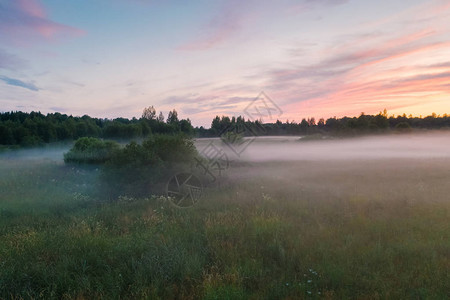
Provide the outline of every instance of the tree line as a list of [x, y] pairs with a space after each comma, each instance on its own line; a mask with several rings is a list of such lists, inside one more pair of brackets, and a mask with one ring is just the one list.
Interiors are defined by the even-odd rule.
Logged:
[[216, 137], [221, 136], [228, 131], [233, 131], [248, 135], [301, 135], [324, 134], [336, 136], [350, 136], [377, 133], [383, 133], [395, 130], [404, 131], [415, 129], [431, 129], [450, 128], [450, 116], [433, 114], [424, 118], [403, 115], [389, 116], [385, 110], [376, 115], [367, 115], [363, 113], [357, 117], [330, 118], [326, 119], [304, 118], [300, 122], [288, 121], [282, 122], [278, 120], [273, 123], [265, 123], [247, 120], [243, 117], [216, 116], [212, 121], [210, 128], [198, 127], [194, 128], [189, 119], [179, 119], [176, 109], [169, 112], [166, 120], [162, 112], [157, 113], [154, 107], [150, 106], [144, 109], [141, 118], [119, 118], [111, 119], [93, 118], [87, 115], [80, 117], [58, 113], [50, 113], [46, 115], [39, 112], [24, 113], [20, 111], [0, 113], [0, 145], [36, 146], [45, 143], [76, 140], [81, 137], [94, 137], [110, 139], [116, 139], [145, 138], [153, 133], [162, 134], [185, 134], [189, 136], [206, 137]]
[[332, 136], [352, 136], [368, 134], [384, 133], [392, 131], [409, 131], [415, 129], [435, 129], [450, 128], [450, 117], [446, 114], [442, 116], [434, 114], [423, 118], [421, 117], [406, 116], [406, 114], [394, 116], [389, 116], [386, 110], [375, 115], [367, 115], [362, 113], [357, 117], [330, 118], [326, 119], [304, 118], [299, 122], [290, 121], [282, 122], [279, 120], [273, 123], [263, 123], [259, 120], [253, 121], [247, 120], [243, 117], [216, 116], [213, 120], [209, 129], [201, 127], [196, 129], [197, 135], [201, 137], [212, 137], [221, 136], [228, 131], [234, 131], [245, 135], [264, 135], [268, 136], [285, 135], [303, 135], [324, 134]]
[[33, 112], [27, 113], [19, 111], [0, 113], [0, 145], [19, 146], [26, 147], [39, 145], [45, 143], [76, 140], [81, 137], [94, 137], [112, 139], [145, 138], [153, 133], [168, 134], [178, 134], [183, 133], [189, 135], [194, 135], [194, 129], [189, 119], [179, 119], [177, 111], [175, 110], [170, 111], [165, 121], [162, 112], [157, 116], [154, 107], [145, 108], [141, 118], [137, 119], [118, 118], [112, 119], [93, 118], [87, 115], [80, 117], [58, 113], [50, 113], [46, 115], [39, 112]]

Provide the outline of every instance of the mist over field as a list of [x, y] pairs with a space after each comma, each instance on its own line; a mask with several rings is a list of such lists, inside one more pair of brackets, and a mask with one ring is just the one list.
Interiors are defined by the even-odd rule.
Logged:
[[197, 140], [199, 151], [211, 141], [225, 151], [231, 160], [235, 159], [254, 162], [277, 161], [289, 161], [352, 160], [395, 159], [418, 158], [450, 158], [450, 132], [429, 132], [431, 133], [409, 134], [399, 134], [389, 135], [315, 141], [302, 141], [302, 137], [263, 137], [249, 138], [253, 140], [244, 151], [240, 155], [236, 155], [228, 146], [222, 143], [217, 139], [213, 139]]
[[316, 141], [303, 141], [298, 137], [261, 137], [254, 140], [239, 157], [218, 139], [196, 141], [200, 150], [211, 141], [227, 153], [231, 166], [225, 174], [235, 185], [256, 178], [264, 180], [271, 186], [260, 192], [271, 190], [288, 191], [296, 198], [300, 200], [304, 192], [327, 195], [332, 199], [345, 199], [356, 197], [380, 201], [443, 201], [448, 202], [450, 191], [448, 180], [450, 176], [450, 132], [428, 132], [413, 134], [400, 134]]
[[[322, 161], [326, 162], [335, 161], [354, 161], [359, 164], [373, 160], [397, 160], [401, 161], [407, 159], [443, 159], [450, 158], [450, 132], [434, 132], [410, 134], [397, 134], [338, 139], [302, 141], [302, 137], [292, 136], [270, 136], [245, 138], [246, 143], [244, 148], [223, 143], [219, 138], [204, 138], [195, 140], [194, 144], [199, 152], [200, 152], [211, 143], [225, 152], [232, 168], [234, 162], [250, 162], [257, 163], [279, 161], [287, 162], [292, 161]], [[31, 160], [35, 161], [42, 160], [53, 161], [59, 163], [63, 163], [63, 155], [70, 149], [70, 145], [49, 145], [44, 148], [21, 149], [12, 151], [5, 151], [0, 153], [0, 160]], [[235, 148], [235, 153], [230, 147]]]
[[69, 151], [71, 145], [63, 146], [53, 146], [49, 145], [44, 148], [22, 149], [6, 151], [0, 153], [0, 160], [7, 160], [11, 161], [16, 160], [45, 160], [58, 162], [63, 163], [63, 156], [65, 152]]
[[[445, 131], [437, 132], [429, 132], [410, 134], [397, 134], [339, 139], [302, 141], [302, 137], [294, 136], [271, 136], [251, 137], [243, 138], [249, 143], [238, 155], [229, 148], [234, 146], [225, 144], [218, 138], [206, 138], [196, 139], [194, 144], [200, 153], [211, 142], [226, 153], [230, 162], [237, 161], [259, 162], [282, 161], [312, 161], [353, 160], [413, 159], [425, 159], [450, 158], [450, 132]], [[69, 150], [72, 145], [61, 145], [53, 146], [49, 145], [44, 148], [22, 149], [11, 151], [0, 152], [0, 160], [36, 160], [43, 159], [62, 162], [63, 154]], [[236, 151], [242, 149], [237, 146]]]
[[[198, 139], [193, 142], [200, 153], [211, 143], [228, 154], [229, 165], [213, 184], [204, 182], [203, 196], [196, 205], [186, 210], [173, 207], [165, 196], [146, 194], [142, 197], [132, 197], [129, 193], [149, 184], [145, 181], [124, 190], [118, 189], [118, 196], [108, 197], [108, 188], [115, 188], [131, 175], [138, 179], [154, 172], [151, 167], [142, 174], [138, 163], [127, 170], [132, 173], [105, 174], [102, 166], [65, 164], [62, 157], [72, 145], [60, 145], [41, 148], [6, 151], [0, 154], [0, 255], [0, 278], [4, 284], [0, 296], [29, 293], [47, 298], [79, 298], [84, 295], [95, 298], [100, 294], [105, 297], [144, 298], [150, 294], [168, 298], [178, 295], [182, 298], [216, 299], [229, 297], [243, 299], [253, 295], [259, 298], [276, 299], [289, 297], [302, 298], [313, 296], [337, 299], [359, 296], [397, 298], [436, 296], [441, 299], [447, 292], [444, 282], [448, 282], [449, 217], [450, 135], [447, 131], [418, 134], [392, 135], [313, 141], [302, 140], [299, 136], [258, 137], [238, 156], [219, 139]], [[130, 162], [140, 155], [136, 157], [123, 158]]]

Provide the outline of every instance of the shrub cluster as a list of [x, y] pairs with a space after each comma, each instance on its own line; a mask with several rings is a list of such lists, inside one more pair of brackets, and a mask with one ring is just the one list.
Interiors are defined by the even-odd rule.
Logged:
[[84, 137], [77, 140], [72, 148], [69, 152], [64, 154], [64, 161], [67, 163], [80, 163], [95, 164], [104, 163], [113, 157], [114, 154], [118, 153], [120, 148], [119, 144], [113, 141], [103, 141], [99, 139], [91, 137]]
[[94, 138], [82, 138], [76, 141], [75, 145], [69, 152], [65, 154], [65, 162], [87, 163], [91, 164], [93, 163], [102, 164], [101, 172], [102, 192], [103, 196], [109, 198], [115, 198], [120, 195], [139, 196], [145, 196], [151, 193], [162, 193], [165, 182], [174, 171], [180, 172], [187, 170], [198, 153], [191, 139], [183, 135], [152, 135], [140, 144], [132, 142], [121, 148], [114, 142], [104, 141]]
[[192, 140], [180, 135], [153, 135], [141, 144], [133, 142], [127, 145], [113, 156], [105, 165], [102, 173], [102, 177], [104, 184], [105, 192], [110, 198], [114, 198], [120, 195], [145, 196], [151, 193], [162, 193], [165, 183], [173, 172], [186, 170], [193, 161], [197, 154], [197, 150], [193, 144]]

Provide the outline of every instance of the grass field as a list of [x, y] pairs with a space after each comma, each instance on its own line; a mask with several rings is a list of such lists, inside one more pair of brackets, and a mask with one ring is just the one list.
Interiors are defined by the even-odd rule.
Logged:
[[204, 198], [192, 209], [174, 210], [163, 197], [150, 196], [145, 199], [135, 199], [124, 196], [113, 202], [104, 201], [97, 191], [99, 169], [65, 166], [60, 159], [19, 157], [0, 160], [0, 299], [36, 298], [51, 299], [159, 299], [380, 299], [445, 299], [450, 297], [450, 157], [421, 157], [331, 160], [311, 159], [235, 162], [222, 179], [220, 186], [206, 188]]

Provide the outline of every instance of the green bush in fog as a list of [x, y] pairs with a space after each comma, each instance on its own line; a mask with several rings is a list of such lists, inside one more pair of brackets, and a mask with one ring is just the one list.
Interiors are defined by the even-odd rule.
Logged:
[[96, 138], [88, 137], [84, 137], [77, 140], [72, 148], [69, 152], [64, 154], [64, 161], [67, 163], [90, 164], [102, 164], [101, 170], [102, 194], [106, 197], [116, 197], [120, 195], [125, 195], [142, 196], [152, 192], [157, 193], [162, 191], [162, 186], [167, 178], [171, 173], [187, 170], [197, 154], [197, 151], [191, 139], [183, 135], [152, 135], [140, 144], [132, 142], [121, 148], [118, 143], [111, 141], [104, 141]]
[[132, 142], [118, 151], [108, 160], [103, 168], [102, 177], [102, 181], [104, 184], [104, 191], [108, 196], [115, 197], [119, 195], [128, 195], [141, 196], [146, 195], [151, 192], [157, 193], [162, 191], [162, 186], [170, 175], [176, 171], [186, 170], [193, 161], [197, 154], [197, 150], [193, 144], [192, 140], [182, 135], [153, 135], [141, 144]]
[[119, 144], [113, 141], [104, 141], [96, 138], [90, 137], [84, 137], [77, 140], [72, 148], [69, 152], [64, 154], [64, 161], [67, 163], [79, 163], [96, 164], [103, 163], [110, 159], [115, 153], [119, 152], [120, 147]]

